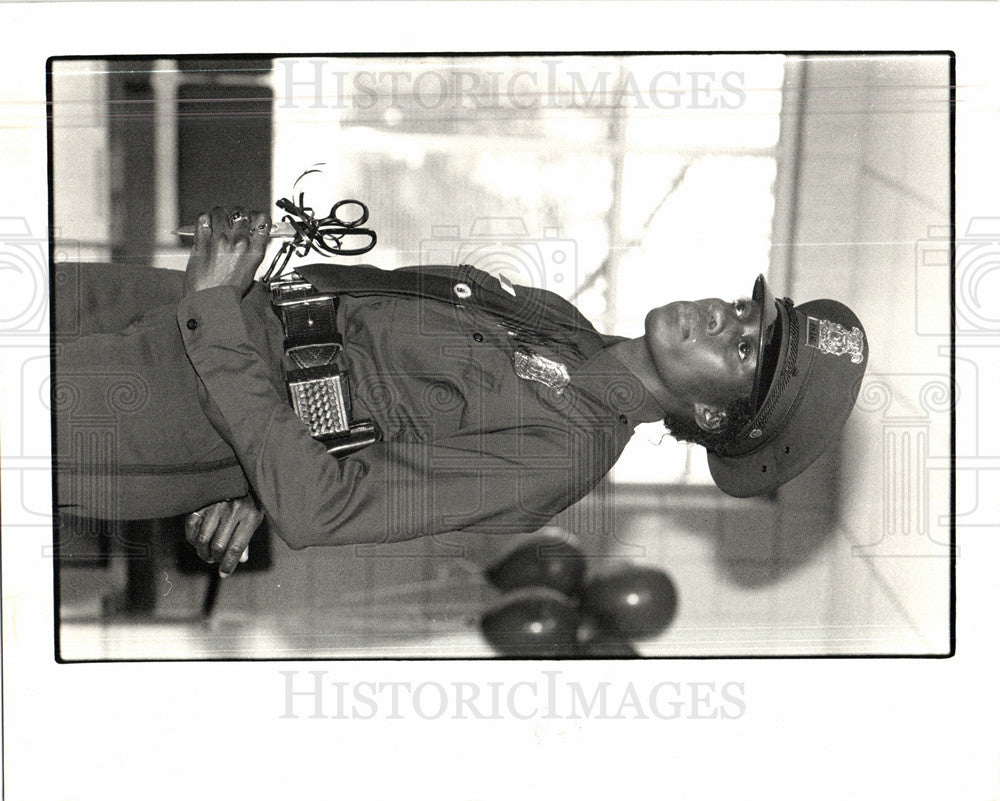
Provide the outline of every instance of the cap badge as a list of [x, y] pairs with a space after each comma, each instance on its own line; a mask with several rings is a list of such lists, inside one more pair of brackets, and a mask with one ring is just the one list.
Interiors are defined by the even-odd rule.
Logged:
[[562, 363], [519, 348], [514, 353], [514, 372], [522, 379], [540, 382], [553, 389], [560, 394], [571, 381], [567, 367]]
[[806, 345], [816, 348], [823, 353], [837, 356], [850, 355], [852, 363], [859, 364], [864, 361], [864, 339], [862, 331], [857, 327], [852, 327], [851, 332], [840, 324], [826, 320], [808, 317], [807, 328]]

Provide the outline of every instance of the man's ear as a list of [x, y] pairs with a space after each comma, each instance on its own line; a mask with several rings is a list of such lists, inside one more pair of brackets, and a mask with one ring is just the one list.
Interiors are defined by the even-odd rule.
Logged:
[[714, 432], [719, 430], [726, 423], [726, 412], [716, 407], [701, 403], [694, 403], [695, 421], [700, 428], [708, 432]]

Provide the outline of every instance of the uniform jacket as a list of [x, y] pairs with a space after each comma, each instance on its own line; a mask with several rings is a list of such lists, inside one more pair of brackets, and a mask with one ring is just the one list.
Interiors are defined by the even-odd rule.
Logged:
[[[283, 335], [263, 287], [256, 285], [242, 300], [231, 287], [217, 287], [181, 297], [180, 277], [143, 270], [140, 276], [155, 293], [136, 285], [137, 272], [97, 264], [62, 267], [67, 277], [56, 281], [54, 400], [58, 504], [69, 511], [94, 517], [135, 518], [181, 514], [225, 498], [255, 493], [276, 532], [292, 547], [399, 540], [459, 530], [498, 533], [534, 530], [590, 491], [614, 464], [639, 420], [656, 418], [656, 405], [637, 379], [607, 350], [617, 339], [600, 335], [572, 305], [550, 292], [519, 286], [507, 291], [491, 276], [468, 266], [398, 271], [319, 266], [297, 268], [320, 289], [334, 289], [342, 295], [337, 320], [343, 336], [355, 418], [376, 420], [384, 440], [342, 459], [331, 458], [291, 410], [280, 368]], [[513, 354], [519, 347], [565, 363], [570, 370], [571, 384], [561, 392], [513, 373]], [[114, 307], [97, 315], [73, 313], [73, 296], [84, 312]], [[153, 307], [152, 296], [170, 301]]]

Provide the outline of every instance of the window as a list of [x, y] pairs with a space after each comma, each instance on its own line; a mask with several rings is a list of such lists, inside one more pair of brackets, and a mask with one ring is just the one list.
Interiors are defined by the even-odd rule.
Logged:
[[[389, 269], [409, 264], [466, 261], [521, 283], [544, 286], [576, 302], [600, 330], [638, 337], [647, 308], [676, 298], [747, 296], [757, 273], [767, 271], [784, 58], [780, 56], [669, 56], [404, 59], [278, 59], [272, 78], [277, 98], [274, 187], [282, 194], [306, 168], [321, 162], [325, 169], [300, 183], [318, 207], [341, 197], [357, 197], [369, 204], [381, 244], [365, 258]], [[665, 436], [661, 424], [642, 425], [612, 475], [617, 482], [709, 482], [704, 456]]]

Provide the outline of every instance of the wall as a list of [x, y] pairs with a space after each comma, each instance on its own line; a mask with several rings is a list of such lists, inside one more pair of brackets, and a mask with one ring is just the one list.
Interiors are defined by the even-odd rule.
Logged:
[[54, 229], [57, 247], [54, 257], [56, 261], [107, 261], [110, 256], [111, 226], [110, 212], [111, 180], [107, 111], [107, 63], [94, 61], [57, 62], [53, 63], [52, 171], [54, 192]]
[[[866, 328], [871, 356], [857, 408], [850, 420], [840, 460], [838, 519], [828, 556], [831, 572], [832, 625], [899, 619], [919, 647], [941, 652], [948, 649], [948, 476], [950, 392], [948, 350], [949, 312], [947, 242], [950, 208], [948, 63], [945, 57], [908, 57], [873, 59], [824, 58], [810, 61], [800, 76], [803, 87], [786, 98], [786, 109], [801, 108], [794, 193], [787, 194], [776, 230], [775, 272], [784, 271], [789, 292], [796, 298], [832, 296], [853, 306]], [[805, 498], [810, 492], [805, 480], [788, 491]], [[849, 575], [868, 576], [857, 584], [844, 580]]]

